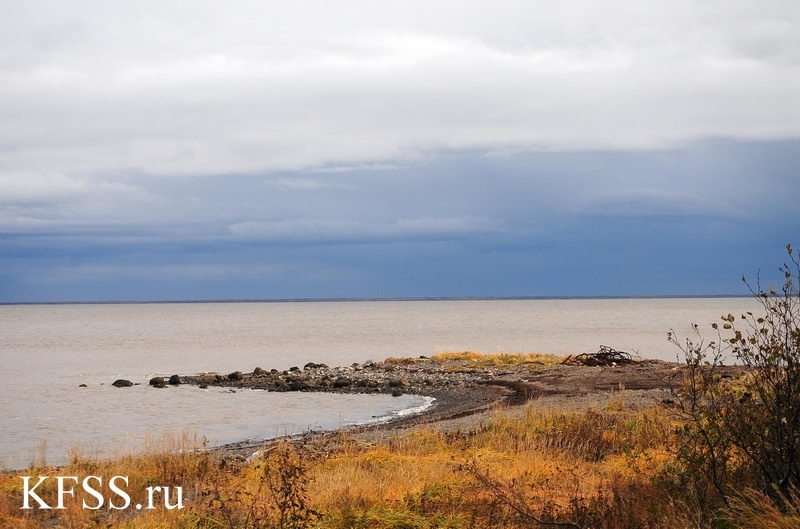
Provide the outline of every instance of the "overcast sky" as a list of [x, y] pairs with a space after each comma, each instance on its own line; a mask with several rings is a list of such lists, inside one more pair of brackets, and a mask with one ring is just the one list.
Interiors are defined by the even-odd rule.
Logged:
[[740, 275], [772, 274], [783, 259], [783, 245], [800, 240], [800, 3], [793, 1], [467, 1], [241, 1], [46, 1], [3, 2], [0, 20], [0, 301], [195, 299], [348, 297], [744, 294]]

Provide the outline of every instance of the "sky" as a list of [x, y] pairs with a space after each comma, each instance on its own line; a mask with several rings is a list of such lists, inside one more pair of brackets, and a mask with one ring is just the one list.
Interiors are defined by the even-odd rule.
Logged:
[[413, 1], [49, 1], [4, 2], [0, 19], [0, 302], [484, 296], [622, 296], [748, 294], [741, 275], [772, 281], [790, 243], [800, 243], [800, 4], [795, 1]]

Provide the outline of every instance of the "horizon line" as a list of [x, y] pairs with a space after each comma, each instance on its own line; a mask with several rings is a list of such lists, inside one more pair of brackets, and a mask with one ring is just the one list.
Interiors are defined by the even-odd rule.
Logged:
[[342, 302], [386, 302], [443, 301], [485, 301], [566, 300], [665, 299], [701, 299], [724, 298], [742, 298], [753, 297], [749, 294], [672, 294], [668, 295], [584, 295], [518, 296], [437, 296], [362, 297], [320, 297], [298, 298], [247, 298], [180, 300], [182, 299], [152, 300], [99, 300], [77, 301], [16, 301], [8, 302], [0, 301], [0, 306], [29, 305], [94, 305], [159, 304], [224, 304], [247, 303], [319, 303]]

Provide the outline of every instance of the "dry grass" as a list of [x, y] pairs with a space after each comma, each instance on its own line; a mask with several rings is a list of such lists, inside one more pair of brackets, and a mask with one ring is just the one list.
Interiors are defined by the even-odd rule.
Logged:
[[466, 351], [462, 352], [444, 352], [438, 353], [432, 356], [432, 360], [439, 362], [456, 361], [468, 362], [476, 366], [483, 367], [494, 367], [513, 366], [525, 364], [532, 364], [545, 366], [558, 364], [563, 361], [563, 357], [542, 353], [498, 353], [488, 354], [477, 352]]
[[[309, 469], [308, 499], [314, 509], [326, 514], [315, 526], [330, 528], [470, 527], [515, 526], [515, 518], [462, 471], [463, 465], [475, 461], [490, 475], [525, 484], [525, 502], [564, 517], [576, 501], [605, 497], [610, 483], [645, 483], [668, 459], [662, 443], [669, 430], [665, 417], [636, 412], [592, 412], [588, 414], [550, 414], [528, 409], [523, 415], [500, 414], [472, 430], [447, 433], [433, 429], [415, 429], [378, 444], [351, 441], [341, 442]], [[105, 525], [135, 529], [155, 527], [244, 527], [248, 509], [260, 512], [263, 520], [271, 516], [270, 500], [261, 489], [259, 464], [223, 464], [217, 457], [186, 449], [179, 453], [163, 450], [137, 457], [125, 457], [106, 463], [77, 458], [64, 469], [28, 469], [26, 473], [36, 474], [128, 476], [134, 504], [145, 499], [135, 493], [149, 484], [183, 485], [187, 508], [180, 512], [159, 510], [147, 514], [130, 511], [116, 513], [84, 511], [73, 501], [65, 511], [29, 515], [20, 511], [21, 489], [17, 475], [0, 476], [0, 488], [3, 492], [0, 519], [4, 527], [44, 527], [56, 522], [65, 527], [91, 526], [97, 521]], [[213, 498], [232, 497], [245, 494], [229, 504], [229, 515], [239, 522], [230, 522]], [[242, 498], [249, 495], [258, 500], [247, 508]], [[54, 498], [53, 485], [42, 492], [44, 498]]]
[[[571, 519], [589, 516], [581, 510], [595, 510], [596, 517], [615, 516], [614, 508], [620, 509], [622, 491], [635, 491], [643, 496], [656, 497], [650, 480], [672, 460], [664, 447], [671, 433], [671, 422], [660, 413], [595, 411], [587, 414], [544, 413], [530, 408], [522, 415], [501, 413], [485, 424], [469, 431], [444, 432], [433, 429], [416, 430], [372, 447], [354, 446], [329, 458], [317, 471], [312, 495], [328, 515], [320, 526], [333, 528], [356, 527], [519, 527], [530, 526], [475, 482], [463, 468], [473, 462], [485, 473], [511, 489], [525, 505], [554, 519]], [[633, 514], [633, 502], [628, 502], [625, 515], [634, 520], [628, 525], [616, 527], [657, 527], [640, 524], [662, 518], [670, 507], [667, 503]], [[376, 521], [376, 513], [382, 513], [382, 522]], [[391, 526], [386, 516], [398, 522]]]
[[757, 491], [749, 491], [734, 500], [730, 510], [730, 517], [742, 526], [751, 529], [797, 529], [800, 525], [800, 495], [796, 494], [784, 499], [781, 505], [776, 505], [767, 497]]
[[[564, 358], [559, 356], [542, 353], [484, 353], [469, 351], [461, 352], [441, 352], [433, 355], [430, 360], [439, 363], [450, 363], [455, 362], [473, 367], [505, 367], [523, 365], [529, 365], [548, 366], [560, 363]], [[401, 357], [389, 357], [383, 362], [398, 365], [410, 365], [428, 360], [424, 358]]]
[[[578, 413], [545, 412], [531, 407], [500, 412], [464, 431], [450, 431], [422, 428], [402, 432], [383, 442], [366, 442], [343, 436], [328, 444], [286, 445], [280, 450], [270, 451], [265, 459], [251, 463], [225, 461], [216, 455], [198, 452], [181, 440], [176, 444], [165, 442], [150, 454], [99, 462], [78, 457], [64, 468], [32, 468], [20, 473], [0, 475], [0, 527], [28, 528], [77, 527], [216, 529], [279, 527], [275, 498], [266, 483], [276, 475], [276, 462], [305, 488], [300, 501], [324, 516], [286, 527], [393, 529], [532, 527], [531, 521], [498, 496], [500, 490], [525, 510], [545, 519], [577, 522], [582, 527], [618, 529], [703, 527], [681, 503], [681, 497], [672, 495], [660, 485], [662, 477], [675, 463], [669, 448], [675, 425], [672, 418], [659, 408], [635, 411], [618, 406]], [[73, 501], [65, 511], [20, 512], [21, 490], [18, 474], [128, 476], [134, 504], [144, 498], [136, 493], [149, 484], [183, 485], [186, 508], [181, 511], [85, 511]], [[735, 504], [724, 527], [782, 528], [799, 527], [800, 515], [795, 497], [781, 510], [762, 497], [751, 494]], [[492, 479], [498, 490], [489, 490], [476, 476]], [[52, 498], [52, 485], [41, 496]]]

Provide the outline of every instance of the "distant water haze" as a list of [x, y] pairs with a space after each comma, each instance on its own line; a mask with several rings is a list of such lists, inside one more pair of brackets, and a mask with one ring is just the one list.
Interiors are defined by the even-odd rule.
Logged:
[[[417, 356], [449, 351], [582, 353], [596, 351], [601, 344], [636, 353], [643, 357], [675, 361], [677, 350], [665, 340], [668, 329], [689, 337], [692, 322], [707, 326], [724, 314], [758, 310], [757, 302], [750, 298], [495, 300], [243, 303], [206, 303], [0, 306], [0, 457], [0, 463], [14, 469], [25, 465], [47, 444], [46, 453], [51, 462], [64, 462], [69, 448], [80, 447], [86, 454], [103, 456], [141, 446], [147, 436], [159, 437], [166, 432], [194, 432], [216, 444], [365, 422], [426, 404], [419, 396], [351, 395], [280, 393], [247, 390], [230, 393], [218, 388], [181, 387], [158, 390], [145, 386], [151, 376], [204, 372], [249, 371], [256, 367], [284, 369], [309, 362], [343, 365], [394, 356]], [[109, 385], [119, 377], [142, 383], [132, 388], [114, 388]]]

